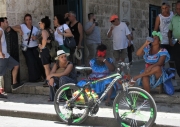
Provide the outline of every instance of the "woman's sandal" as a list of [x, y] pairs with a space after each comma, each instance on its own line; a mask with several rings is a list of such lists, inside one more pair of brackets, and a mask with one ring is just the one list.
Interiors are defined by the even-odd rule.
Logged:
[[131, 87], [132, 86], [137, 82], [133, 80], [133, 79], [132, 77], [129, 83]]

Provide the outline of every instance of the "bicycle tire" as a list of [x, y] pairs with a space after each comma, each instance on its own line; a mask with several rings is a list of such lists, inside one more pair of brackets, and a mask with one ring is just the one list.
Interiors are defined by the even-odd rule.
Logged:
[[[142, 126], [149, 127], [153, 126], [154, 123], [156, 119], [157, 113], [157, 109], [156, 104], [154, 100], [150, 94], [144, 90], [140, 88], [135, 87], [132, 87], [128, 88], [128, 94], [130, 94], [131, 96], [132, 97], [132, 96], [132, 93], [137, 94], [139, 94], [141, 98], [143, 98], [149, 102], [150, 110], [150, 114], [149, 119], [150, 120], [141, 122], [137, 121], [139, 122], [136, 121], [136, 126], [130, 124], [135, 121], [132, 121], [132, 119], [126, 119], [121, 117], [123, 117], [127, 115], [131, 113], [132, 112], [130, 108], [129, 107], [130, 111], [130, 113], [128, 112], [122, 114], [124, 115], [120, 116], [119, 114], [119, 110], [123, 111], [122, 110], [124, 109], [119, 109], [119, 105], [121, 100], [121, 103], [125, 96], [126, 98], [125, 92], [123, 92], [119, 93], [116, 97], [113, 103], [113, 112], [114, 116], [118, 122], [122, 127], [126, 127], [131, 126], [138, 127]], [[133, 101], [133, 105], [135, 106], [136, 104], [135, 99], [132, 98], [132, 99]], [[145, 109], [146, 107], [146, 102], [144, 100], [143, 104], [145, 102]], [[136, 100], [137, 101], [139, 96], [138, 95]], [[119, 122], [121, 118], [122, 121], [120, 122]], [[139, 113], [139, 115], [143, 115], [141, 114]], [[124, 95], [122, 94], [124, 93]]]
[[[63, 115], [59, 107], [60, 101], [59, 102], [60, 98], [60, 94], [64, 92], [65, 90], [69, 91], [67, 90], [72, 90], [72, 89], [76, 91], [81, 89], [78, 89], [80, 88], [76, 86], [76, 84], [70, 83], [69, 83], [67, 84], [66, 84], [60, 87], [57, 91], [55, 95], [54, 102], [54, 107], [57, 115], [59, 119], [67, 124], [69, 124], [67, 119], [66, 120], [65, 115]], [[89, 112], [89, 108], [85, 108], [85, 111], [80, 118], [73, 119], [71, 123], [70, 124], [80, 124], [85, 121], [88, 116]], [[81, 92], [83, 93], [81, 94], [85, 96], [84, 97], [85, 105], [86, 103], [88, 107], [88, 99], [86, 93]]]

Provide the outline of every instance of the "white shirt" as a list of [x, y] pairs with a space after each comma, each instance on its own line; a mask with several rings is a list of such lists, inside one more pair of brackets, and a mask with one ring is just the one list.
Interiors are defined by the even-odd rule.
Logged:
[[[26, 28], [28, 27], [24, 24], [19, 25], [21, 26], [21, 29], [23, 33], [22, 41], [24, 45], [27, 45], [31, 30], [32, 29]], [[34, 47], [38, 46], [38, 44], [36, 40], [32, 40], [32, 38], [31, 38], [29, 43], [28, 47]], [[34, 36], [37, 36], [39, 31], [34, 25], [33, 28], [33, 29], [31, 37]]]
[[[124, 49], [128, 47], [127, 39], [127, 35], [131, 34], [130, 33], [130, 32], [127, 26], [124, 22], [119, 22], [121, 23], [117, 26], [114, 26], [114, 29], [112, 31], [113, 45], [113, 49], [116, 50]], [[109, 29], [108, 34], [110, 30], [111, 29]]]
[[[4, 31], [0, 26], [0, 31], [2, 31], [1, 44], [2, 48], [2, 52], [5, 56], [5, 58], [9, 58], [10, 55], [8, 54], [7, 49], [7, 45], [5, 36]], [[2, 58], [1, 56], [0, 58]]]
[[[68, 25], [66, 24], [64, 24], [59, 27], [57, 27], [55, 33], [54, 31], [55, 40], [60, 44], [58, 45], [63, 45], [63, 35], [58, 34], [57, 29], [61, 30], [59, 31], [63, 33], [64, 33], [65, 30], [69, 29]], [[64, 27], [64, 32], [63, 30]]]
[[162, 35], [162, 39], [161, 44], [169, 44], [168, 34], [169, 28], [170, 23], [173, 16], [173, 12], [170, 12], [170, 16], [169, 17], [165, 17], [161, 14], [159, 14], [160, 20], [160, 24], [159, 29], [160, 27], [160, 32]]

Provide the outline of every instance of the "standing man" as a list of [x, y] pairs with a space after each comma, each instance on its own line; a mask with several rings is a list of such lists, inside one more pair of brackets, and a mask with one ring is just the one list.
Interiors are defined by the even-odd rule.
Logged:
[[17, 76], [19, 67], [19, 63], [10, 56], [7, 52], [7, 44], [6, 42], [4, 30], [6, 30], [6, 29], [8, 26], [8, 22], [6, 17], [1, 17], [0, 20], [0, 76], [3, 76], [6, 72], [7, 69], [11, 69], [10, 70], [12, 69], [12, 76], [13, 80], [12, 89], [14, 90], [22, 86], [22, 84], [19, 84], [17, 81]]
[[86, 45], [88, 49], [89, 53], [88, 59], [86, 63], [86, 67], [87, 66], [89, 65], [89, 61], [93, 58], [95, 58], [96, 54], [96, 50], [97, 46], [101, 44], [101, 39], [100, 28], [98, 27], [98, 23], [96, 21], [94, 13], [89, 13], [88, 15], [88, 19], [89, 21], [85, 24], [85, 28], [84, 28], [86, 35]]
[[162, 34], [161, 48], [166, 48], [170, 54], [170, 48], [169, 41], [168, 37], [169, 25], [173, 16], [173, 12], [170, 12], [170, 6], [167, 2], [163, 2], [161, 7], [162, 13], [157, 16], [156, 18], [154, 31], [156, 31], [160, 30], [161, 36]]
[[[69, 27], [71, 31], [74, 36], [75, 42], [76, 40], [76, 45], [79, 50], [82, 48], [81, 43], [82, 45], [83, 35], [83, 29], [82, 25], [78, 20], [77, 22], [76, 15], [74, 12], [70, 11], [68, 16], [70, 23], [69, 22]], [[76, 58], [77, 64], [77, 65], [81, 65], [81, 60], [77, 60]], [[71, 51], [71, 58], [73, 54], [74, 54], [75, 48], [74, 51]]]
[[[168, 36], [169, 40], [169, 45], [171, 46], [172, 50], [172, 55], [175, 62], [177, 73], [179, 76], [180, 78], [180, 55], [179, 57], [180, 53], [180, 21], [179, 23], [180, 19], [180, 2], [179, 0], [176, 4], [176, 12], [177, 14], [173, 16], [173, 17], [170, 23], [169, 28]], [[172, 36], [176, 39], [177, 39], [176, 43], [174, 44], [172, 41]]]
[[[132, 65], [132, 52], [134, 52], [133, 39], [134, 39], [133, 34], [134, 28], [132, 28], [132, 32], [129, 28], [130, 23], [126, 20], [125, 20], [121, 22], [125, 22], [130, 32], [131, 38], [131, 45], [127, 47], [128, 57], [130, 65]], [[127, 44], [129, 40], [127, 38]]]
[[[112, 15], [109, 20], [112, 24], [112, 25], [107, 34], [109, 39], [111, 36], [113, 39], [113, 51], [114, 49], [113, 53], [114, 57], [116, 60], [117, 63], [119, 60], [124, 61], [127, 56], [127, 47], [130, 46], [131, 46], [131, 37], [130, 32], [126, 24], [127, 23], [121, 22], [120, 21], [117, 15]], [[127, 37], [128, 39], [128, 44], [127, 41]]]

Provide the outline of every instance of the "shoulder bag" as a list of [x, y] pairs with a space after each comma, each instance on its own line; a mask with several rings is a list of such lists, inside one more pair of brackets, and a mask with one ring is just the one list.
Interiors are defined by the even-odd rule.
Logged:
[[[76, 47], [76, 43], [74, 37], [64, 37], [63, 35], [63, 40], [64, 46], [65, 46], [70, 49], [75, 49]], [[64, 26], [62, 26], [63, 28], [63, 33], [65, 33], [64, 28]]]
[[27, 51], [28, 46], [30, 42], [31, 37], [33, 29], [33, 25], [31, 28], [30, 36], [29, 36], [27, 45], [26, 45], [22, 43], [21, 46], [20, 46], [22, 51]]

